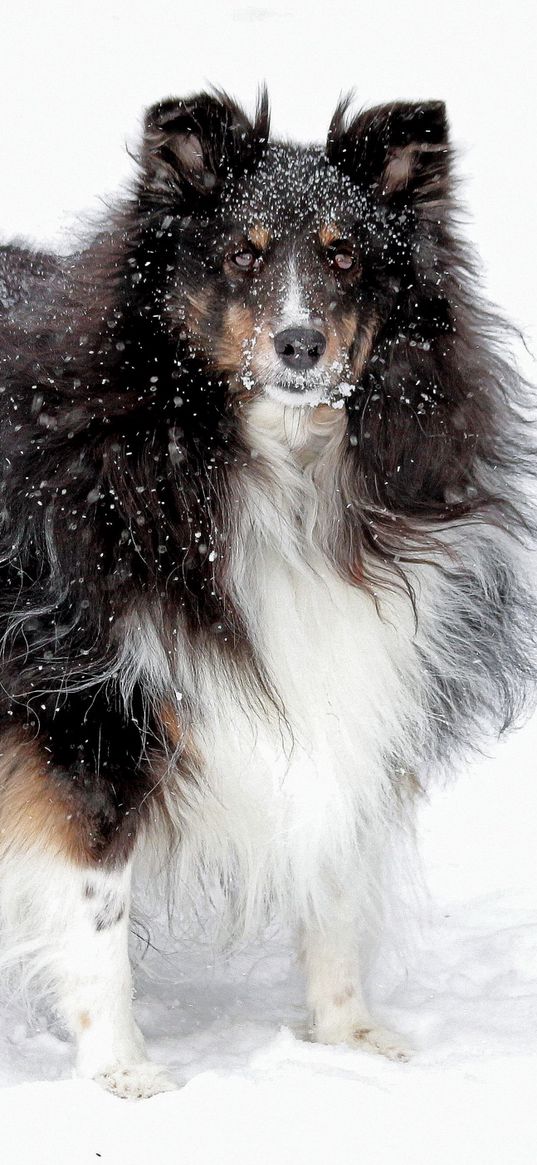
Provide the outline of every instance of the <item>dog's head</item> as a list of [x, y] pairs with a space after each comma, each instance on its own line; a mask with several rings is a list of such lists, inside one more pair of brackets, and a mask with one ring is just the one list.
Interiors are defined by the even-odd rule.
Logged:
[[263, 95], [253, 121], [228, 97], [203, 95], [185, 100], [165, 100], [147, 114], [139, 197], [152, 225], [154, 247], [166, 246], [166, 286], [163, 307], [167, 327], [212, 371], [223, 376], [237, 395], [265, 393], [289, 405], [340, 402], [352, 393], [385, 330], [406, 329], [414, 343], [425, 343], [445, 325], [440, 271], [434, 243], [440, 227], [436, 208], [445, 202], [449, 169], [445, 109], [441, 102], [386, 105], [347, 119], [348, 102], [342, 102], [334, 114], [325, 148], [268, 143], [268, 105]]

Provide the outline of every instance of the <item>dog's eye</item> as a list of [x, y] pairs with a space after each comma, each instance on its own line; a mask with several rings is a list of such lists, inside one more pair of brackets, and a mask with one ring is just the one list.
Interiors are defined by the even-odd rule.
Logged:
[[355, 259], [354, 255], [350, 252], [346, 251], [339, 251], [334, 254], [333, 261], [336, 267], [341, 270], [350, 270], [353, 265], [354, 265]]
[[330, 255], [333, 266], [343, 272], [348, 272], [357, 265], [357, 257], [352, 246], [349, 244], [337, 241], [330, 247]]
[[234, 253], [229, 256], [231, 262], [235, 267], [244, 272], [248, 272], [259, 269], [261, 263], [261, 257], [258, 252], [251, 248], [245, 248]]

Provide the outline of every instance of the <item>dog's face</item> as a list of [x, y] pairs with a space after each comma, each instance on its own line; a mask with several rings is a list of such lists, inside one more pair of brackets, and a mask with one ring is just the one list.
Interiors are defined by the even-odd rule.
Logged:
[[190, 334], [211, 357], [215, 366], [231, 374], [235, 392], [264, 392], [288, 404], [317, 404], [322, 400], [349, 392], [359, 377], [365, 350], [369, 347], [373, 307], [364, 284], [363, 260], [368, 217], [367, 201], [335, 167], [329, 165], [321, 150], [307, 150], [271, 145], [254, 172], [238, 183], [228, 181], [223, 188], [219, 210], [220, 242], [205, 281], [205, 296], [198, 297], [188, 321]]
[[145, 174], [141, 197], [155, 215], [156, 236], [167, 238], [165, 313], [168, 327], [215, 373], [220, 373], [239, 396], [264, 393], [288, 405], [339, 403], [353, 392], [383, 326], [394, 310], [402, 286], [409, 287], [416, 201], [430, 201], [445, 177], [445, 114], [441, 104], [387, 107], [364, 114], [345, 127], [343, 107], [335, 114], [326, 149], [267, 144], [268, 120], [265, 105], [252, 124], [231, 101], [202, 96], [186, 102], [168, 101], [149, 112], [144, 145]]

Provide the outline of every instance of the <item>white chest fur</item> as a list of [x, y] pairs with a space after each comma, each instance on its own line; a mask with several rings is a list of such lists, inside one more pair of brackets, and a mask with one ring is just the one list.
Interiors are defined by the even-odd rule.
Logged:
[[[185, 822], [181, 877], [200, 866], [234, 891], [241, 928], [256, 922], [269, 904], [291, 919], [321, 913], [349, 878], [360, 883], [362, 902], [371, 897], [377, 862], [393, 806], [392, 779], [397, 765], [405, 762], [409, 732], [416, 726], [418, 676], [413, 644], [413, 619], [408, 599], [396, 592], [383, 599], [382, 618], [371, 595], [339, 578], [316, 547], [313, 535], [318, 501], [307, 458], [330, 454], [329, 444], [341, 440], [338, 416], [325, 433], [313, 431], [307, 449], [293, 450], [285, 432], [285, 409], [262, 401], [252, 409], [248, 430], [254, 459], [262, 458], [272, 471], [269, 478], [254, 474], [245, 487], [232, 565], [232, 590], [276, 697], [276, 706], [256, 704], [219, 664], [217, 649], [196, 671], [196, 705], [204, 711], [194, 730], [195, 747], [203, 762], [202, 786], [192, 791]], [[182, 690], [193, 682], [190, 671], [176, 677]]]

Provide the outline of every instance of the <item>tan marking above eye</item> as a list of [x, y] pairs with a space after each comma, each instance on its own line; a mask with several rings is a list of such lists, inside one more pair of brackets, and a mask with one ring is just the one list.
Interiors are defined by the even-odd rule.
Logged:
[[319, 239], [323, 247], [328, 247], [333, 244], [336, 240], [341, 239], [342, 235], [341, 227], [336, 222], [326, 224], [322, 224], [319, 230]]
[[248, 241], [260, 251], [262, 251], [266, 249], [270, 241], [271, 236], [269, 230], [261, 222], [256, 222], [249, 227], [248, 232]]

